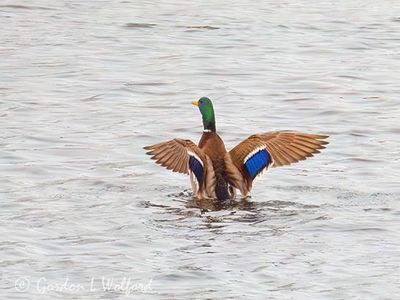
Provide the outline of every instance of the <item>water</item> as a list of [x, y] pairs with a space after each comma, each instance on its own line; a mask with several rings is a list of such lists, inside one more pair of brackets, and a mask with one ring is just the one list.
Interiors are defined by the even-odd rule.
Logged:
[[[250, 299], [398, 299], [400, 295], [400, 255], [399, 226], [400, 206], [399, 168], [400, 22], [397, 1], [261, 1], [214, 1], [203, 3], [180, 1], [35, 1], [2, 1], [0, 7], [0, 132], [0, 210], [1, 296], [5, 299]], [[197, 208], [191, 201], [188, 178], [167, 171], [154, 164], [144, 153], [142, 146], [178, 137], [198, 140], [202, 131], [200, 113], [190, 103], [201, 96], [208, 96], [214, 100], [217, 117], [217, 128], [229, 149], [252, 133], [281, 129], [290, 129], [331, 135], [330, 144], [319, 156], [292, 166], [272, 170], [256, 182], [250, 203], [243, 202], [218, 210]]]

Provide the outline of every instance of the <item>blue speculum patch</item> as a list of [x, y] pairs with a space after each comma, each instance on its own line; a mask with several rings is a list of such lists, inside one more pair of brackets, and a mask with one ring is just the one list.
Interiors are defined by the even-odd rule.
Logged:
[[266, 149], [259, 149], [261, 150], [256, 153], [245, 162], [245, 166], [249, 174], [253, 179], [266, 167], [271, 163], [271, 159], [270, 155]]
[[204, 172], [203, 167], [199, 161], [198, 160], [198, 159], [193, 156], [190, 156], [189, 159], [189, 168], [194, 174], [199, 184], [199, 186], [201, 186], [203, 182], [203, 178]]

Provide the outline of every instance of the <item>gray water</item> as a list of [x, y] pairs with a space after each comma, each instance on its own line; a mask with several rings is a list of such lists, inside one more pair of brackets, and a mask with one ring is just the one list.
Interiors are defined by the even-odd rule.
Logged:
[[[400, 107], [400, 6], [398, 1], [221, 1], [98, 1], [2, 1], [0, 8], [0, 296], [4, 299], [400, 299], [400, 162]], [[279, 129], [289, 129], [330, 135], [328, 148], [314, 158], [289, 167], [272, 170], [256, 181], [250, 202], [240, 202], [220, 210], [198, 208], [191, 201], [188, 177], [159, 168], [143, 151], [143, 146], [178, 137], [198, 141], [202, 130], [200, 113], [190, 102], [206, 95], [214, 100], [217, 117], [217, 128], [229, 149], [250, 134]]]

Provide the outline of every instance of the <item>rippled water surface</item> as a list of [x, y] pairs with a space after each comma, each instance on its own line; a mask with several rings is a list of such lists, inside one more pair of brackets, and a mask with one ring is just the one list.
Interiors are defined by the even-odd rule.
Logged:
[[[221, 1], [48, 1], [4, 1], [0, 3], [0, 267], [0, 296], [5, 299], [400, 299], [400, 184], [400, 120], [400, 18], [398, 1]], [[167, 171], [154, 164], [142, 150], [142, 146], [177, 137], [198, 141], [202, 130], [200, 113], [189, 102], [207, 95], [214, 100], [217, 117], [217, 127], [229, 149], [252, 133], [281, 129], [290, 129], [331, 135], [329, 147], [314, 158], [289, 167], [272, 170], [256, 181], [250, 202], [238, 201], [217, 210], [209, 202], [199, 209], [191, 199], [188, 178]]]

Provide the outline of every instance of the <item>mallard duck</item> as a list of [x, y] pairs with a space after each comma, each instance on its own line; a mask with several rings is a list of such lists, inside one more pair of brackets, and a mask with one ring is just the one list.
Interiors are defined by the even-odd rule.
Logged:
[[240, 191], [242, 197], [247, 198], [252, 188], [254, 179], [270, 168], [288, 165], [311, 157], [325, 147], [327, 135], [310, 134], [293, 131], [275, 131], [256, 134], [250, 136], [241, 142], [231, 150], [227, 151], [223, 141], [216, 131], [215, 115], [212, 101], [205, 96], [196, 101], [192, 101], [193, 105], [198, 106], [202, 116], [204, 130], [198, 145], [187, 139], [175, 139], [144, 147], [147, 152], [156, 163], [172, 171], [190, 175], [190, 180], [194, 197], [198, 199], [211, 198], [221, 200], [233, 199], [236, 195], [236, 190]]

